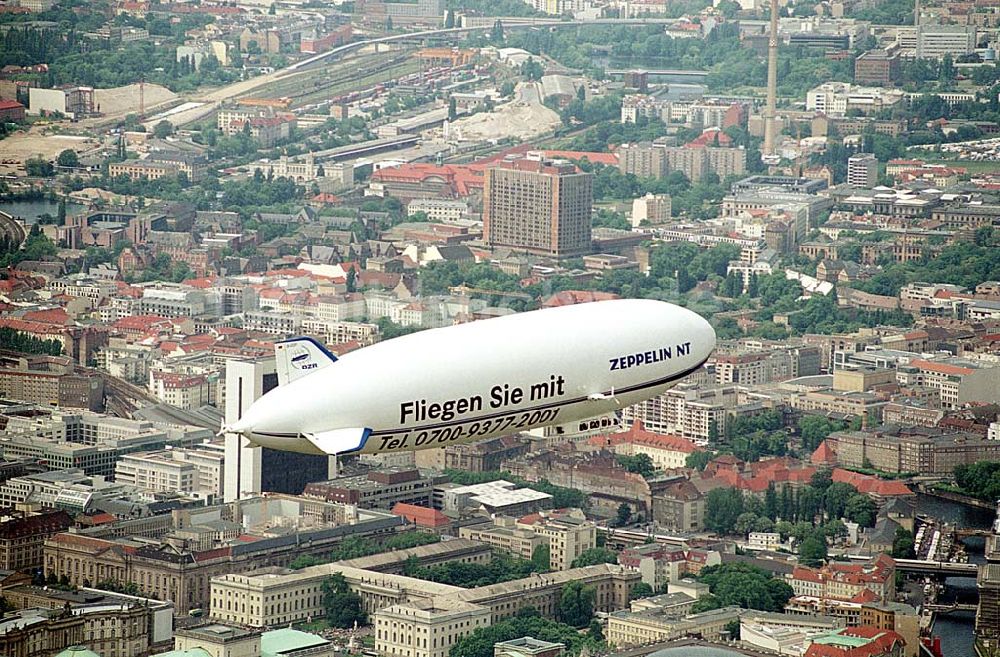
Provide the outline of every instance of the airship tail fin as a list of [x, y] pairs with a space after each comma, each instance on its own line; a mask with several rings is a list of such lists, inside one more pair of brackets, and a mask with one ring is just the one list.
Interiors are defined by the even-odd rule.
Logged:
[[303, 434], [304, 437], [318, 449], [327, 454], [333, 455], [359, 451], [363, 449], [372, 430], [368, 428], [358, 427], [360, 428], [345, 428], [328, 431]]
[[308, 337], [300, 337], [277, 343], [275, 348], [277, 373], [279, 385], [283, 385], [302, 377], [320, 370], [336, 362], [337, 358], [315, 339]]

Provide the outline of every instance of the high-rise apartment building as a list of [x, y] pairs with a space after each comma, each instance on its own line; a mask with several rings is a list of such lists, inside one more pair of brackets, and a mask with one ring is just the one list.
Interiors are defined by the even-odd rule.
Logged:
[[874, 154], [866, 153], [860, 153], [850, 157], [848, 161], [847, 181], [849, 185], [854, 187], [869, 188], [875, 187], [878, 183], [878, 161]]
[[[225, 441], [223, 496], [226, 503], [265, 491], [300, 494], [308, 483], [327, 479], [335, 473], [334, 457], [283, 452], [255, 446], [239, 434], [226, 433]], [[228, 426], [235, 423], [255, 400], [278, 385], [274, 358], [255, 360], [228, 360], [226, 364], [225, 421]]]
[[532, 253], [560, 258], [584, 255], [591, 251], [592, 175], [578, 170], [572, 163], [560, 160], [546, 160], [530, 155], [527, 157], [505, 161], [486, 170], [483, 205], [484, 240], [489, 246], [508, 247]]
[[920, 25], [917, 29], [917, 41], [916, 54], [917, 58], [942, 59], [947, 53], [953, 58], [972, 53], [976, 46], [977, 32], [975, 25]]
[[669, 146], [661, 143], [649, 142], [624, 143], [618, 148], [619, 170], [625, 174], [633, 174], [640, 178], [663, 178], [672, 172], [679, 171], [692, 182], [700, 182], [709, 173], [715, 173], [722, 179], [732, 175], [740, 175], [746, 172], [746, 151], [741, 148], [710, 146], [699, 144], [692, 144], [681, 146]]
[[619, 164], [619, 171], [624, 174], [633, 174], [641, 178], [663, 178], [669, 173], [664, 146], [650, 142], [622, 143], [618, 148]]

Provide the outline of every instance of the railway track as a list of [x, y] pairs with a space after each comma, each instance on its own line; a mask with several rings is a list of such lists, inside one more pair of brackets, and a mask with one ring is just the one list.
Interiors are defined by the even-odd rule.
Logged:
[[291, 107], [297, 107], [314, 100], [315, 95], [321, 97], [330, 93], [332, 89], [374, 77], [392, 78], [397, 69], [412, 61], [407, 55], [399, 55], [392, 57], [376, 56], [368, 57], [365, 61], [353, 62], [350, 68], [346, 67], [332, 74], [328, 72], [314, 77], [311, 82], [300, 79], [280, 81], [268, 86], [260, 96], [264, 97], [287, 98], [292, 100]]

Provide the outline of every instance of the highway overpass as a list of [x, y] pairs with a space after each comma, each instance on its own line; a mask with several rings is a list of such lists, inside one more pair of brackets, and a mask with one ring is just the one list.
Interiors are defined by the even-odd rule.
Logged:
[[651, 76], [668, 76], [689, 77], [695, 79], [703, 79], [708, 75], [709, 71], [699, 70], [671, 69], [649, 69], [641, 67], [637, 67], [634, 69], [610, 69], [606, 70], [607, 74], [613, 76], [622, 76], [634, 70], [639, 70]]
[[[307, 69], [327, 59], [372, 45], [416, 40], [447, 35], [459, 35], [492, 30], [492, 24], [480, 26], [445, 28], [398, 34], [352, 42], [318, 54], [289, 66], [282, 71], [291, 72]], [[591, 20], [573, 20], [529, 19], [510, 17], [497, 17], [505, 30], [544, 28], [559, 29], [570, 27], [583, 27], [591, 25], [665, 25], [677, 23], [677, 19], [652, 18], [643, 18], [627, 19], [611, 18]]]

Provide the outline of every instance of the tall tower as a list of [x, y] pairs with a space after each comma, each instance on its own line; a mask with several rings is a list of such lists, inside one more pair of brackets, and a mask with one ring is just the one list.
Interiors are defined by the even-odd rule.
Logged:
[[[307, 483], [335, 477], [336, 457], [282, 452], [252, 445], [242, 435], [227, 433], [225, 437], [224, 478], [224, 501], [229, 502], [269, 491], [294, 494], [300, 494]], [[244, 360], [232, 359], [226, 361], [225, 420], [226, 425], [235, 423], [252, 403], [278, 385], [274, 358]]]
[[776, 87], [778, 43], [778, 0], [771, 0], [770, 7], [770, 30], [768, 48], [768, 70], [766, 106], [764, 112], [764, 138], [763, 155], [774, 157], [776, 148]]
[[504, 246], [550, 257], [562, 258], [586, 255], [591, 252], [592, 174], [578, 171], [575, 166], [565, 160], [548, 160], [530, 153], [524, 158], [504, 161], [485, 170], [483, 208], [484, 241], [491, 246]]

